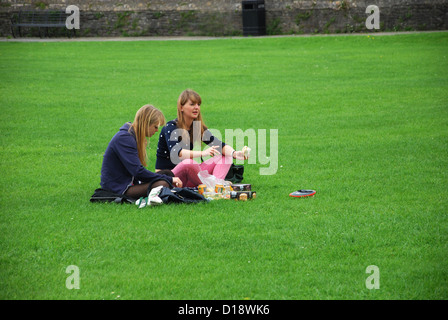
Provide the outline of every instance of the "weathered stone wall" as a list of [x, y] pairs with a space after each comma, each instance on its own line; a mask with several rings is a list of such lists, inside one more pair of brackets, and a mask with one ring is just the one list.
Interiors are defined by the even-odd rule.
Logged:
[[[153, 1], [131, 0], [119, 1], [101, 0], [0, 0], [0, 36], [11, 36], [10, 18], [13, 14], [25, 9], [63, 9], [70, 5], [78, 6], [81, 13], [80, 23], [81, 29], [76, 32], [79, 36], [175, 36], [186, 35], [221, 36], [242, 35], [242, 2], [230, 0], [203, 0], [191, 1], [157, 0]], [[380, 8], [380, 31], [433, 30], [448, 30], [448, 0], [342, 0], [338, 1], [322, 0], [307, 0], [303, 1], [287, 0], [265, 0], [266, 20], [266, 29], [268, 34], [336, 33], [367, 32], [365, 21], [368, 15], [365, 11], [368, 5], [374, 4]], [[37, 30], [26, 30], [26, 35], [37, 35]]]
[[366, 0], [353, 1], [289, 1], [301, 4], [294, 6], [286, 4], [287, 1], [279, 1], [285, 4], [267, 12], [268, 28], [274, 28], [274, 33], [278, 30], [283, 33], [335, 33], [368, 32], [365, 24], [366, 18], [370, 15], [365, 13], [367, 7], [372, 4], [377, 5], [380, 10], [380, 31], [440, 30], [448, 30], [448, 1], [426, 1], [398, 0], [390, 1]]

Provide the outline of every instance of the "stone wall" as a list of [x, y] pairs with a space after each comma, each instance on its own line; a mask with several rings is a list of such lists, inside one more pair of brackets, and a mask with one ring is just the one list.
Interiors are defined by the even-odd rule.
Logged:
[[[230, 0], [186, 0], [182, 1], [166, 0], [145, 1], [139, 0], [126, 0], [122, 1], [100, 0], [0, 0], [0, 36], [11, 36], [10, 17], [21, 10], [28, 9], [46, 10], [51, 9], [64, 9], [69, 5], [77, 5], [80, 10], [80, 29], [77, 34], [83, 36], [227, 36], [243, 35], [242, 14], [242, 2]], [[368, 5], [374, 4], [380, 8], [380, 31], [441, 30], [448, 30], [448, 0], [342, 0], [338, 1], [320, 0], [297, 1], [293, 0], [265, 0], [266, 20], [266, 29], [268, 34], [338, 33], [363, 32], [371, 32], [365, 28], [365, 21], [368, 15], [365, 11]], [[37, 30], [26, 29], [24, 34], [38, 36]]]

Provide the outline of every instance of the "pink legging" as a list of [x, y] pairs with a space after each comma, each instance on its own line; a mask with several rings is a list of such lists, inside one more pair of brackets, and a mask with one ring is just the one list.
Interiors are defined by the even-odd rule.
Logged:
[[175, 168], [172, 169], [174, 176], [179, 178], [182, 182], [184, 187], [195, 187], [202, 183], [197, 175], [201, 171], [207, 170], [209, 174], [213, 175], [219, 179], [225, 179], [230, 167], [233, 162], [231, 157], [219, 156], [215, 156], [199, 164], [195, 160], [189, 159], [184, 160], [178, 164]]

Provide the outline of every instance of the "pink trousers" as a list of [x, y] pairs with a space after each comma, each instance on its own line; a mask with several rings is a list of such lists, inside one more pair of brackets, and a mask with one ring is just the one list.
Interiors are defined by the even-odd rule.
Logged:
[[224, 179], [226, 176], [233, 161], [232, 157], [219, 156], [215, 156], [199, 164], [195, 160], [189, 159], [184, 160], [178, 164], [175, 168], [172, 169], [173, 174], [181, 180], [183, 184], [183, 187], [195, 187], [202, 183], [197, 175], [201, 171], [207, 170], [209, 174], [213, 175], [219, 179]]

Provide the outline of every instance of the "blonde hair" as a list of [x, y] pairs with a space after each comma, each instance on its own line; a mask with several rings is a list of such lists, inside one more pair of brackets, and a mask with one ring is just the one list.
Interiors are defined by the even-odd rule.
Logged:
[[[180, 95], [177, 102], [177, 127], [185, 130], [189, 132], [190, 137], [190, 141], [193, 142], [193, 133], [191, 130], [193, 126], [187, 127], [181, 108], [183, 106], [190, 100], [194, 103], [201, 104], [202, 100], [198, 93], [190, 89], [185, 89]], [[198, 117], [196, 121], [200, 121], [201, 127], [201, 132], [199, 138], [201, 142], [203, 134], [207, 129], [202, 116], [200, 111]]]
[[147, 141], [148, 128], [158, 122], [158, 126], [162, 126], [166, 123], [163, 113], [152, 105], [147, 104], [141, 107], [137, 112], [135, 116], [134, 120], [129, 129], [129, 132], [134, 132], [136, 138], [138, 154], [140, 160], [143, 166], [146, 166], [148, 157], [147, 154], [147, 148], [146, 150], [148, 139]]

